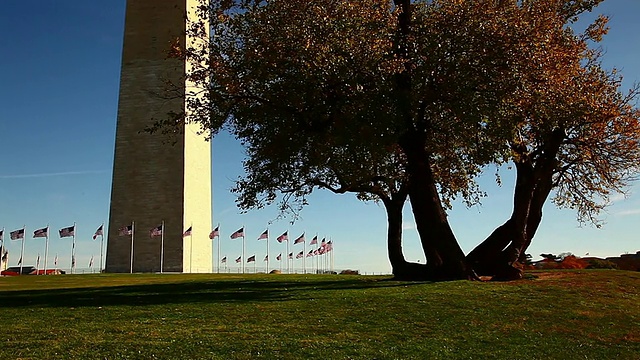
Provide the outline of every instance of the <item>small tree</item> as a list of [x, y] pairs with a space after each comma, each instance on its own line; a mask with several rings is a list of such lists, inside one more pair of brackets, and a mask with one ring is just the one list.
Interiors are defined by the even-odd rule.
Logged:
[[607, 205], [610, 193], [622, 192], [636, 177], [640, 160], [640, 113], [634, 104], [639, 88], [634, 88], [624, 95], [620, 89], [621, 79], [616, 71], [607, 72], [602, 69], [599, 52], [589, 49], [588, 41], [599, 41], [606, 32], [606, 18], [600, 17], [580, 36], [569, 36], [563, 45], [556, 45], [557, 51], [541, 69], [548, 69], [543, 77], [532, 80], [546, 84], [535, 91], [515, 114], [522, 119], [517, 136], [510, 141], [512, 161], [516, 170], [516, 181], [513, 204], [514, 210], [509, 220], [499, 227], [481, 244], [468, 255], [468, 259], [478, 271], [504, 279], [519, 278], [522, 273], [510, 265], [523, 257], [535, 234], [542, 218], [542, 207], [551, 193], [555, 191], [554, 201], [558, 206], [576, 209], [580, 222], [591, 222], [599, 226], [596, 215]]

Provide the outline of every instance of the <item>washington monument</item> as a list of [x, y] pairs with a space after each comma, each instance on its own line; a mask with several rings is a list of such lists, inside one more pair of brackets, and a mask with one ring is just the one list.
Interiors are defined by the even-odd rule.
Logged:
[[[152, 124], [154, 119], [166, 119], [168, 114], [185, 112], [185, 101], [190, 85], [183, 79], [189, 65], [177, 59], [167, 59], [167, 53], [171, 43], [177, 41], [183, 46], [193, 40], [185, 36], [186, 25], [194, 18], [194, 7], [200, 0], [127, 0], [116, 134], [108, 239], [105, 271], [113, 272], [210, 272], [212, 267], [212, 246], [209, 238], [212, 222], [211, 197], [211, 162], [210, 143], [197, 134], [198, 127], [190, 124], [181, 125], [176, 135], [147, 134], [144, 129]], [[164, 96], [167, 81], [178, 86], [178, 95], [171, 98]], [[162, 235], [151, 236], [150, 231], [163, 225]], [[190, 236], [184, 232], [191, 228]]]

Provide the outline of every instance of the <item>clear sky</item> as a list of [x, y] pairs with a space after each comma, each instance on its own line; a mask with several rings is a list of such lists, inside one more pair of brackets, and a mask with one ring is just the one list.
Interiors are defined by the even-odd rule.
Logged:
[[[37, 254], [44, 256], [44, 240], [31, 238], [34, 230], [50, 225], [52, 232], [48, 260], [51, 265], [55, 256], [59, 256], [59, 267], [68, 269], [71, 255], [71, 238], [58, 239], [58, 229], [77, 223], [77, 268], [86, 268], [92, 255], [97, 265], [100, 252], [99, 243], [90, 239], [97, 227], [108, 219], [125, 4], [124, 0], [93, 1], [79, 0], [1, 0], [0, 5], [0, 217], [0, 228], [5, 227], [5, 242], [10, 252], [10, 265], [16, 265], [20, 254], [20, 241], [8, 241], [8, 232], [27, 226], [25, 265], [35, 265]], [[335, 244], [335, 268], [340, 269], [356, 269], [366, 273], [387, 273], [391, 270], [386, 255], [386, 220], [384, 208], [374, 203], [361, 203], [352, 195], [336, 195], [320, 190], [310, 198], [310, 204], [295, 225], [284, 219], [270, 224], [272, 259], [285, 249], [272, 239], [288, 230], [291, 239], [306, 231], [307, 243], [314, 234], [332, 239]], [[579, 228], [572, 210], [555, 210], [551, 204], [546, 205], [543, 222], [528, 252], [537, 258], [540, 253], [572, 252], [577, 255], [612, 256], [640, 250], [640, 187], [636, 184], [627, 200], [619, 197], [603, 216], [607, 224], [600, 230], [589, 226]], [[221, 224], [222, 254], [233, 260], [241, 254], [240, 240], [229, 240], [229, 234], [245, 225], [247, 257], [256, 253], [259, 267], [265, 254], [265, 243], [256, 240], [278, 213], [274, 207], [241, 215], [235, 207], [234, 196], [228, 191], [242, 171], [243, 149], [229, 136], [222, 135], [213, 140], [213, 222]], [[640, 11], [640, 0], [607, 0], [594, 12], [609, 15], [611, 30], [603, 44], [607, 67], [617, 66], [624, 74], [626, 87], [640, 80], [640, 22], [636, 19]], [[480, 182], [489, 195], [481, 205], [469, 209], [459, 204], [450, 213], [450, 222], [464, 251], [468, 252], [497, 226], [506, 220], [510, 214], [513, 178], [508, 171], [503, 172], [503, 188], [496, 187], [493, 175], [495, 168]], [[425, 262], [408, 204], [404, 222], [404, 254], [408, 260]], [[294, 254], [303, 249], [301, 245], [291, 245]], [[231, 260], [229, 265], [233, 272], [237, 265]]]

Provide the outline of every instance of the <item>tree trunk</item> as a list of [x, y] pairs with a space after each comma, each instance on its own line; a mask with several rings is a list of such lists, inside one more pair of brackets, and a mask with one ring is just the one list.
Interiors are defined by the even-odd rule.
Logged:
[[427, 119], [419, 118], [414, 119], [413, 108], [412, 89], [411, 37], [412, 5], [410, 0], [394, 0], [394, 4], [398, 8], [396, 37], [394, 40], [395, 54], [397, 58], [403, 60], [404, 67], [403, 71], [396, 73], [394, 93], [396, 105], [396, 115], [407, 129], [400, 141], [400, 145], [407, 158], [406, 170], [409, 178], [409, 188], [408, 193], [420, 238], [427, 261], [427, 271], [425, 275], [428, 279], [437, 280], [448, 280], [473, 278], [473, 273], [467, 265], [464, 254], [460, 248], [446, 218], [431, 169], [430, 156], [426, 149], [426, 138], [430, 132], [427, 128]]
[[402, 245], [402, 221], [403, 215], [402, 213], [407, 196], [406, 192], [400, 194], [394, 194], [391, 199], [383, 199], [387, 214], [388, 226], [387, 237], [389, 261], [390, 261], [394, 278], [400, 280], [423, 280], [427, 279], [426, 274], [426, 265], [407, 262], [403, 254]]
[[515, 232], [514, 221], [510, 218], [503, 224], [497, 228], [481, 243], [472, 250], [467, 256], [467, 262], [474, 270], [479, 275], [492, 276], [499, 272], [499, 268], [504, 262], [502, 252], [512, 241]]
[[524, 262], [526, 252], [542, 220], [542, 209], [553, 187], [553, 176], [556, 164], [556, 156], [565, 136], [564, 129], [558, 128], [551, 133], [542, 155], [535, 162], [531, 160], [529, 154], [520, 153], [521, 161], [516, 162], [516, 183], [514, 193], [514, 209], [509, 220], [499, 227], [482, 243], [469, 253], [467, 260], [482, 275], [493, 275], [492, 280], [510, 280], [522, 278], [522, 271], [513, 266], [516, 261]]
[[525, 260], [525, 253], [530, 245], [535, 234], [542, 220], [542, 214], [543, 207], [553, 187], [553, 183], [552, 174], [550, 174], [544, 179], [540, 179], [539, 184], [534, 192], [527, 222], [527, 241], [522, 248], [520, 254], [519, 262], [523, 263]]
[[528, 218], [531, 211], [532, 200], [535, 189], [535, 182], [533, 178], [534, 169], [529, 161], [516, 162], [516, 181], [513, 200], [513, 210], [510, 218], [493, 232], [486, 240], [469, 253], [467, 259], [475, 271], [481, 275], [493, 276], [494, 280], [510, 280], [522, 278], [522, 272], [512, 265], [519, 258], [524, 244], [530, 243], [527, 225]]
[[417, 228], [425, 254], [430, 278], [436, 280], [473, 279], [475, 275], [467, 265], [465, 257], [449, 224], [438, 193], [435, 180], [431, 168], [429, 158], [423, 141], [417, 140], [418, 136], [413, 136], [403, 141], [403, 149], [407, 157], [407, 172], [409, 176], [409, 197]]

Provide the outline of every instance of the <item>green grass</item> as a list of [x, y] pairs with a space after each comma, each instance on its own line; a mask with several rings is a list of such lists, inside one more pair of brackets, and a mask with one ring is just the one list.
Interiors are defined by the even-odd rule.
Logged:
[[436, 283], [397, 282], [385, 277], [315, 275], [178, 275], [111, 274], [13, 277], [0, 278], [0, 359], [640, 359], [640, 273], [617, 271], [583, 271], [534, 272], [535, 279], [504, 283], [488, 283], [464, 281]]

